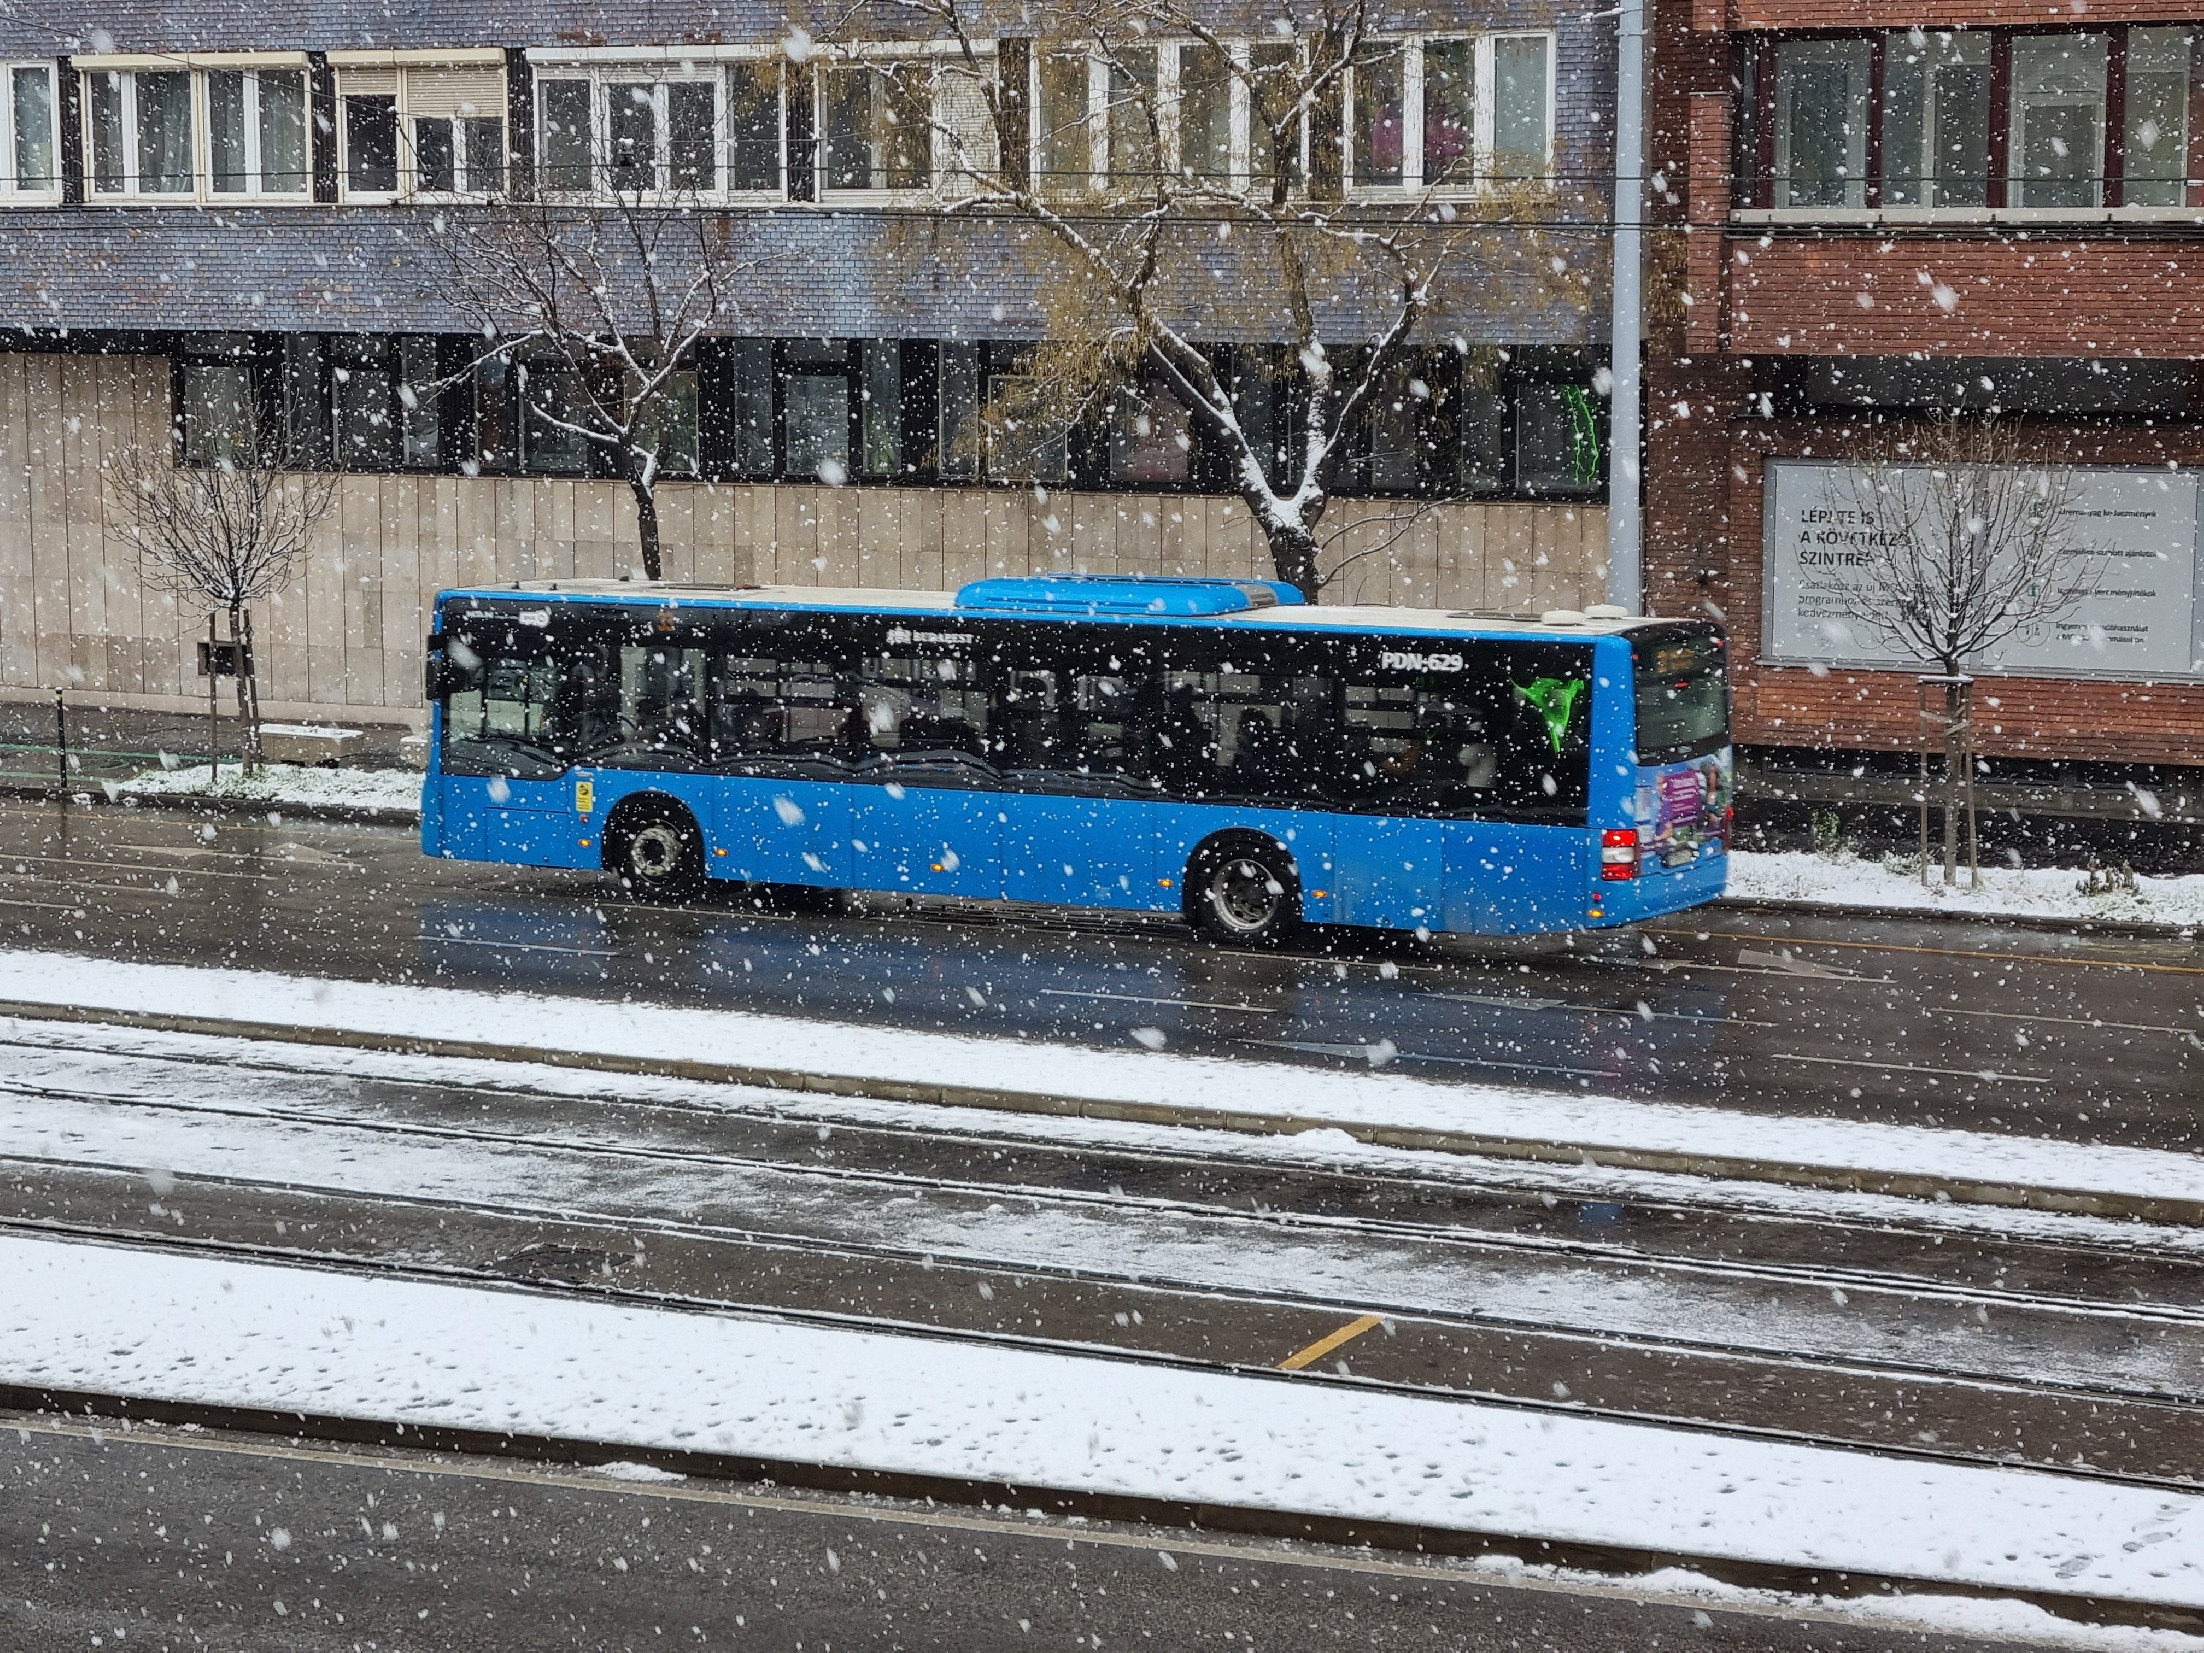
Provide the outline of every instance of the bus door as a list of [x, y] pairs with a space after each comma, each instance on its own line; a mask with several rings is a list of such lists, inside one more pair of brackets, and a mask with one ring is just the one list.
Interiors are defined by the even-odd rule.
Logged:
[[783, 635], [731, 639], [716, 661], [711, 680], [710, 751], [718, 776], [711, 820], [712, 875], [745, 882], [844, 886], [850, 873], [849, 781], [858, 760], [854, 687], [830, 641], [794, 630]]
[[591, 834], [576, 821], [572, 764], [577, 754], [605, 743], [617, 726], [618, 696], [608, 653], [593, 640], [552, 632], [550, 608], [460, 616], [449, 650], [467, 676], [445, 703], [442, 800], [449, 852], [521, 865], [566, 866], [583, 864], [582, 840]]
[[1000, 775], [989, 748], [989, 702], [964, 632], [943, 631], [934, 642], [890, 641], [884, 636], [862, 648], [857, 665], [857, 728], [862, 757], [849, 793], [852, 888], [985, 899], [1000, 896]]
[[1004, 801], [1001, 847], [1002, 895], [1015, 900], [1135, 909], [1176, 907], [1175, 888], [1162, 892], [1155, 866], [1156, 821], [1141, 734], [1141, 645], [1133, 639], [1050, 625], [1006, 646], [1007, 660], [995, 699], [998, 715], [992, 738], [993, 756], [1013, 794]]

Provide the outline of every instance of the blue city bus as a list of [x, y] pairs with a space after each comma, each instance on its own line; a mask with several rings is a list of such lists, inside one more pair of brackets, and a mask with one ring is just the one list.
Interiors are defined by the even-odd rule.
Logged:
[[717, 881], [1178, 913], [1219, 942], [1270, 945], [1304, 923], [1485, 936], [1621, 925], [1709, 901], [1724, 890], [1731, 789], [1726, 639], [1716, 625], [1596, 612], [1542, 617], [1304, 604], [1293, 587], [1266, 581], [1063, 576], [985, 579], [951, 594], [560, 582], [440, 593], [425, 668], [433, 719], [421, 841], [430, 856], [611, 873], [639, 898], [682, 899]]

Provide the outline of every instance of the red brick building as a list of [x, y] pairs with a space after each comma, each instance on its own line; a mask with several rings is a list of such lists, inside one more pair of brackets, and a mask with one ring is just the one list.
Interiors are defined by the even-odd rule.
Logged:
[[2127, 0], [2026, 7], [1994, 0], [1663, 0], [1656, 10], [1649, 138], [1653, 212], [1684, 250], [1649, 332], [1646, 563], [1648, 598], [1658, 612], [1720, 611], [1736, 639], [1740, 741], [1775, 746], [1902, 750], [1916, 741], [1916, 667], [1819, 650], [1797, 607], [1799, 502], [1882, 432], [1941, 408], [1997, 409], [2038, 453], [2084, 468], [2101, 488], [2151, 496], [2145, 524], [2115, 529], [2137, 575], [2066, 629], [2067, 648], [2018, 653], [1977, 690], [1986, 755], [2204, 766], [2204, 579], [2197, 568], [2196, 500], [2204, 443], [2204, 5]]

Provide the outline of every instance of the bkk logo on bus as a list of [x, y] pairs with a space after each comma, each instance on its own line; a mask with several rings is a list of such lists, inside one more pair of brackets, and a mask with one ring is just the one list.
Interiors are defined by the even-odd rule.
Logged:
[[1380, 651], [1379, 662], [1381, 669], [1447, 672], [1461, 672], [1464, 668], [1464, 658], [1458, 654], [1428, 654], [1388, 651]]

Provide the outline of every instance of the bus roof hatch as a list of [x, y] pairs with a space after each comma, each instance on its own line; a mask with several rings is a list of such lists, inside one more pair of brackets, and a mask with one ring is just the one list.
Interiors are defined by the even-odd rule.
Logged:
[[1180, 617], [1224, 615], [1281, 605], [1300, 605], [1304, 599], [1289, 583], [1255, 580], [1237, 581], [1155, 576], [1064, 574], [986, 579], [964, 585], [954, 599], [957, 609], [1004, 612], [1170, 616]]

